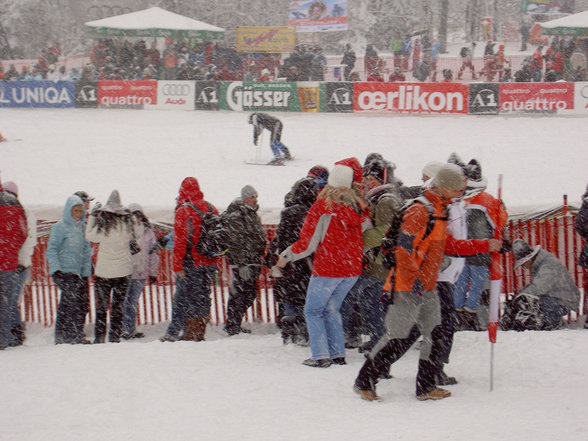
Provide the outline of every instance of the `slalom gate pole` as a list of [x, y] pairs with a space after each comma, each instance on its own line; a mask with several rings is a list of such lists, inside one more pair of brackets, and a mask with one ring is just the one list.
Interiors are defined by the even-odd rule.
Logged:
[[492, 392], [493, 390], [493, 382], [494, 354], [494, 343], [491, 343], [490, 350], [490, 384], [489, 391]]

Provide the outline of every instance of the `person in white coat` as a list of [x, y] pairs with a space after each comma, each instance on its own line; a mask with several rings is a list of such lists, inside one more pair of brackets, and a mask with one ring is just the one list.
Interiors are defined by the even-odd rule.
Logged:
[[99, 244], [95, 270], [95, 294], [96, 312], [95, 335], [94, 343], [104, 343], [107, 329], [107, 315], [110, 305], [110, 321], [109, 342], [120, 342], [122, 330], [123, 305], [131, 278], [132, 268], [131, 250], [133, 241], [136, 247], [135, 233], [131, 219], [130, 212], [122, 206], [118, 190], [113, 190], [106, 203], [103, 207], [98, 203], [91, 212], [86, 229], [86, 240]]
[[[20, 312], [18, 308], [19, 298], [26, 281], [31, 281], [30, 270], [32, 261], [32, 257], [37, 240], [37, 230], [36, 219], [33, 213], [25, 207], [23, 207], [27, 223], [27, 237], [18, 254], [18, 262], [17, 275], [14, 287], [13, 295], [10, 299], [10, 307], [11, 329], [13, 338], [9, 345], [14, 346], [22, 345], [25, 339], [25, 329], [21, 319]], [[11, 193], [18, 199], [18, 187], [16, 183], [10, 181], [3, 183], [4, 191]]]
[[144, 286], [147, 281], [151, 284], [155, 283], [157, 279], [158, 265], [158, 256], [156, 252], [151, 252], [156, 243], [156, 237], [154, 229], [144, 212], [142, 206], [136, 203], [133, 203], [128, 205], [128, 209], [132, 214], [132, 219], [137, 236], [136, 238], [140, 251], [132, 256], [132, 265], [133, 269], [131, 279], [124, 302], [123, 312], [122, 337], [127, 340], [138, 338], [143, 338], [144, 334], [136, 331], [136, 320], [138, 301]]

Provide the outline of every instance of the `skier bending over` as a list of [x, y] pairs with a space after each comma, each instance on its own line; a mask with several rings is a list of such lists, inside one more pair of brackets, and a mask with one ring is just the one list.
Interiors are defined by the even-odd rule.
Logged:
[[257, 145], [259, 136], [264, 128], [271, 132], [271, 140], [270, 142], [272, 151], [275, 159], [281, 159], [290, 160], [292, 158], [288, 149], [281, 141], [281, 135], [283, 127], [283, 123], [279, 119], [265, 113], [255, 112], [249, 116], [249, 123], [253, 125], [254, 129], [253, 134], [253, 141], [255, 145]]

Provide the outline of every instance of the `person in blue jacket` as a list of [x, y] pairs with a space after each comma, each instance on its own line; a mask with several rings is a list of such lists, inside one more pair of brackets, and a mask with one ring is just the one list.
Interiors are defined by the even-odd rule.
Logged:
[[78, 195], [72, 195], [66, 201], [63, 212], [63, 218], [52, 227], [46, 253], [50, 274], [61, 292], [55, 324], [55, 344], [87, 344], [91, 342], [85, 338], [84, 329], [85, 318], [88, 310], [88, 298], [87, 281], [91, 274], [91, 243], [85, 239], [85, 210], [83, 201]]

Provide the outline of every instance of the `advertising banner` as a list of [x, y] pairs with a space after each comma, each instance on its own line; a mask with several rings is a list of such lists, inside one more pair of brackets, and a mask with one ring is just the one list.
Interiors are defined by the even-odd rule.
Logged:
[[194, 110], [195, 106], [195, 81], [158, 81], [157, 94], [157, 103], [152, 106], [161, 109]]
[[74, 82], [66, 81], [0, 81], [0, 107], [16, 107], [39, 108], [66, 108], [75, 106], [75, 86]]
[[324, 84], [324, 102], [320, 107], [327, 112], [338, 113], [349, 112], [353, 112], [353, 103], [354, 83], [346, 82], [329, 82]]
[[337, 31], [343, 30], [347, 30], [347, 0], [312, 0], [308, 1], [294, 1], [290, 2], [288, 25], [296, 28], [297, 32]]
[[463, 114], [468, 112], [468, 86], [460, 83], [409, 83], [363, 82], [354, 84], [354, 99], [353, 110], [359, 112], [367, 111], [374, 112], [413, 113], [448, 114]]
[[241, 82], [221, 82], [221, 100], [220, 107], [222, 110], [245, 111], [286, 111], [301, 112], [301, 107], [297, 89], [297, 84], [292, 82], [270, 82], [248, 83], [245, 85]]
[[320, 82], [299, 82], [295, 85], [297, 85], [298, 96], [300, 103], [301, 111], [306, 112], [320, 112]]
[[75, 107], [80, 108], [97, 108], [98, 104], [98, 85], [97, 81], [90, 82], [86, 81], [80, 81], [75, 83]]
[[150, 80], [144, 80], [140, 81], [98, 81], [98, 103], [99, 107], [112, 108], [125, 108], [140, 109], [146, 106], [152, 106], [157, 104], [157, 89], [158, 82]]
[[588, 82], [574, 82], [575, 90], [575, 98], [574, 107], [575, 113], [584, 114], [588, 113]]
[[287, 27], [236, 27], [236, 42], [237, 50], [243, 52], [260, 52], [271, 53], [292, 52], [296, 43], [296, 34], [295, 29]]
[[469, 86], [469, 104], [468, 106], [470, 114], [499, 114], [499, 83], [471, 83]]
[[573, 113], [574, 109], [574, 83], [560, 82], [554, 83], [500, 83], [499, 106], [501, 114], [516, 113]]
[[195, 106], [195, 110], [212, 110], [216, 111], [220, 109], [220, 83], [216, 81], [197, 81], [195, 87], [196, 91]]
[[570, 14], [574, 13], [575, 5], [575, 0], [522, 0], [521, 7], [521, 12], [531, 14]]

